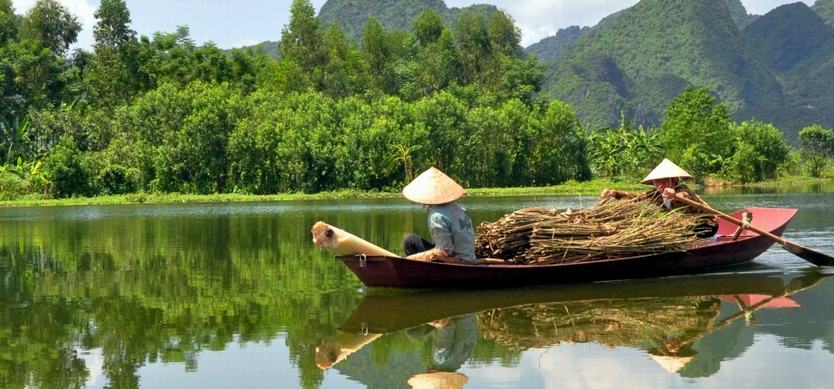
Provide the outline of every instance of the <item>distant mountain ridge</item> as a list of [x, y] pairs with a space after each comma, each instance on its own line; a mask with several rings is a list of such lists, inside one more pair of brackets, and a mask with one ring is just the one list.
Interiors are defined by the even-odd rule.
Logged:
[[382, 26], [387, 29], [411, 30], [415, 19], [426, 9], [431, 9], [438, 13], [448, 24], [452, 25], [462, 10], [466, 8], [486, 15], [499, 10], [496, 6], [485, 4], [476, 4], [463, 8], [449, 8], [443, 0], [329, 0], [322, 6], [318, 16], [324, 25], [339, 24], [346, 36], [356, 41], [361, 41], [364, 26], [370, 16], [377, 18]]
[[[588, 32], [593, 28], [600, 28], [614, 23], [623, 11], [619, 11], [609, 15], [604, 18], [594, 27], [587, 27], [573, 26], [563, 29], [559, 29], [554, 36], [544, 38], [540, 41], [529, 46], [525, 50], [529, 53], [536, 54], [539, 59], [543, 61], [552, 62], [557, 58], [578, 39], [579, 36]], [[733, 20], [739, 29], [742, 29], [759, 16], [748, 14], [740, 0], [723, 0], [726, 4]], [[827, 0], [833, 2], [834, 4], [834, 0]]]
[[[338, 24], [347, 37], [356, 42], [361, 42], [364, 27], [369, 17], [374, 16], [385, 29], [397, 29], [410, 31], [416, 18], [426, 9], [431, 9], [436, 12], [451, 26], [463, 10], [470, 10], [485, 15], [498, 11], [497, 7], [487, 4], [476, 4], [462, 8], [448, 8], [443, 0], [328, 0], [321, 8], [317, 15], [325, 29], [333, 24]], [[262, 51], [275, 58], [280, 58], [277, 41], [265, 41], [245, 48]]]
[[[710, 88], [730, 109], [736, 120], [756, 119], [773, 123], [784, 130], [790, 140], [795, 141], [798, 130], [814, 122], [834, 128], [834, 92], [830, 88], [834, 80], [834, 0], [817, 0], [813, 7], [801, 2], [781, 6], [762, 16], [750, 15], [739, 0], [642, 0], [633, 6], [609, 15], [592, 27], [570, 26], [528, 47], [526, 51], [550, 66], [543, 92], [572, 104], [583, 124], [591, 128], [618, 125], [621, 113], [634, 122], [654, 126], [660, 123], [666, 106], [672, 98], [689, 86]], [[426, 8], [434, 9], [451, 25], [461, 10], [447, 7], [443, 0], [330, 0], [322, 6], [319, 16], [325, 25], [338, 23], [346, 34], [359, 42], [368, 16], [374, 15], [385, 28], [411, 29], [415, 18]], [[257, 47], [277, 57], [277, 46], [271, 42], [263, 42]], [[475, 5], [468, 8], [487, 14], [497, 10], [493, 5]]]
[[727, 5], [728, 9], [733, 20], [740, 30], [743, 29], [758, 17], [757, 15], [752, 15], [748, 13], [741, 0], [724, 0]]
[[750, 56], [744, 48], [735, 22], [732, 18], [725, 0], [706, 0], [695, 2], [684, 0], [643, 0], [621, 13], [613, 23], [596, 27], [579, 39], [552, 67], [552, 75], [545, 88], [552, 96], [571, 102], [585, 122], [592, 127], [602, 127], [617, 124], [621, 112], [639, 123], [656, 124], [660, 122], [662, 113], [669, 101], [688, 86], [708, 86], [739, 116], [760, 116], [766, 113], [761, 107], [777, 106], [783, 102], [778, 83], [764, 65]]
[[555, 61], [566, 50], [574, 44], [581, 35], [590, 31], [590, 27], [571, 26], [563, 29], [559, 29], [555, 35], [550, 37], [545, 38], [538, 42], [527, 47], [525, 50], [528, 54], [533, 54], [537, 55], [538, 59], [542, 61], [549, 62]]
[[804, 3], [799, 2], [778, 7], [752, 23], [742, 31], [743, 38], [752, 53], [768, 64], [779, 80], [785, 94], [787, 105], [778, 111], [778, 118], [773, 122], [786, 129], [794, 129], [812, 123], [819, 123], [830, 128], [834, 125], [834, 92], [831, 87], [834, 83], [834, 28], [826, 24], [822, 18]]

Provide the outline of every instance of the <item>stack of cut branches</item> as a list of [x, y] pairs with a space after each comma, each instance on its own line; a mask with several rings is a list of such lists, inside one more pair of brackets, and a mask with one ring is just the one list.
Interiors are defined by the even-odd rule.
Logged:
[[692, 229], [703, 215], [686, 213], [683, 208], [667, 212], [661, 211], [657, 205], [645, 200], [619, 200], [609, 199], [591, 207], [575, 211], [559, 212], [551, 209], [531, 208], [513, 212], [492, 223], [482, 223], [477, 229], [476, 250], [479, 257], [490, 257], [535, 264], [577, 262], [663, 252], [682, 251], [698, 239]]
[[713, 296], [643, 298], [637, 299], [611, 299], [525, 305], [517, 307], [487, 310], [477, 314], [481, 337], [515, 349], [539, 348], [562, 343], [594, 342], [612, 347], [631, 347], [662, 348], [664, 344], [676, 344], [687, 343], [709, 331], [713, 321], [720, 312], [721, 301]]

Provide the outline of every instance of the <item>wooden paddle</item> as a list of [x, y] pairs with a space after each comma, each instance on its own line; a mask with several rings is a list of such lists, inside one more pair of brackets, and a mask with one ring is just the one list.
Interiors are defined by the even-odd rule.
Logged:
[[770, 239], [780, 244], [786, 250], [805, 260], [818, 266], [834, 266], [834, 257], [827, 255], [806, 247], [801, 246], [749, 224], [745, 225], [742, 221], [731, 216], [711, 208], [708, 205], [691, 200], [678, 193], [675, 197], [677, 200], [692, 206], [701, 208], [708, 212], [716, 215], [734, 224], [757, 233]]

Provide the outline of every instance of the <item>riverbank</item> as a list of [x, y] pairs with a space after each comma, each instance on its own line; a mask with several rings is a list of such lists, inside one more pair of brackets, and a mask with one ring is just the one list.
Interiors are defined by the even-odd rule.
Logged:
[[[83, 205], [155, 204], [176, 203], [260, 202], [321, 200], [368, 199], [378, 199], [399, 198], [403, 195], [399, 192], [343, 190], [345, 191], [323, 192], [313, 194], [295, 193], [284, 193], [265, 195], [239, 194], [240, 193], [220, 194], [141, 193], [88, 197], [78, 197], [59, 199], [44, 198], [40, 196], [27, 197], [19, 199], [0, 201], [0, 207], [66, 206]], [[598, 195], [604, 188], [613, 188], [630, 191], [645, 191], [647, 186], [631, 181], [627, 182], [604, 179], [596, 179], [584, 182], [569, 181], [559, 185], [539, 187], [485, 188], [467, 188], [467, 196], [472, 197], [539, 196], [558, 195]], [[834, 186], [834, 178], [814, 178], [802, 176], [786, 176], [777, 180], [740, 185], [706, 186], [703, 191], [711, 194], [741, 188], [768, 189], [795, 188], [818, 185]]]
[[[0, 201], [0, 207], [62, 206], [83, 205], [153, 204], [176, 203], [250, 202], [360, 199], [375, 199], [398, 198], [402, 196], [400, 192], [388, 192], [345, 190], [346, 191], [322, 192], [313, 194], [293, 193], [285, 193], [266, 195], [257, 195], [233, 193], [229, 194], [215, 194], [139, 193], [90, 197], [78, 197], [59, 199], [49, 199], [38, 196], [11, 200]], [[647, 186], [628, 182], [621, 182], [604, 179], [599, 179], [583, 182], [569, 181], [559, 185], [542, 187], [496, 188], [467, 188], [467, 196], [474, 197], [572, 195], [597, 195], [605, 188], [615, 188], [623, 190], [644, 190]]]

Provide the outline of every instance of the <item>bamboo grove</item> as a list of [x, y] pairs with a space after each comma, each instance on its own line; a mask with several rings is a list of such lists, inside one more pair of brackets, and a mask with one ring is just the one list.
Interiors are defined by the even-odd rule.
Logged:
[[[469, 187], [539, 186], [600, 176], [637, 176], [666, 154], [699, 174], [721, 175], [740, 182], [773, 178], [781, 166], [790, 166], [790, 149], [781, 132], [769, 124], [756, 122], [734, 123], [721, 103], [705, 88], [687, 90], [672, 102], [662, 127], [655, 129], [634, 128], [624, 119], [620, 129], [584, 129], [572, 107], [540, 93], [546, 66], [525, 54], [520, 45], [520, 31], [503, 11], [487, 15], [466, 10], [450, 25], [430, 9], [421, 13], [410, 31], [384, 30], [376, 19], [367, 20], [361, 42], [350, 41], [337, 25], [323, 26], [309, 0], [295, 0], [279, 41], [280, 60], [256, 48], [222, 50], [212, 43], [197, 46], [184, 26], [173, 32], [136, 37], [125, 0], [103, 0], [96, 12], [93, 50], [69, 50], [80, 30], [80, 22], [55, 0], [40, 0], [24, 15], [16, 15], [10, 0], [0, 2], [0, 198], [87, 196], [137, 192], [238, 193], [314, 192], [345, 189], [368, 191], [398, 189], [419, 171], [434, 164]], [[830, 130], [819, 128], [814, 173], [824, 172], [831, 156]], [[679, 139], [695, 140], [681, 145]]]

